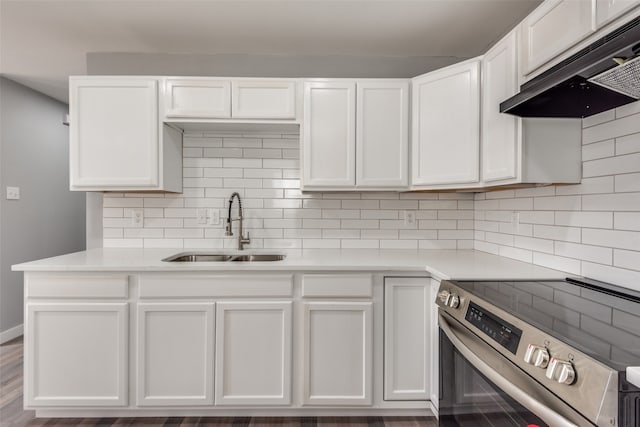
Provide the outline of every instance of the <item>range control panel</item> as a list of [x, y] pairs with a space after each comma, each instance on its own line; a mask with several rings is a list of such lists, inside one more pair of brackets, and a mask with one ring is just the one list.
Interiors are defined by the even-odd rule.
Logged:
[[516, 354], [520, 340], [522, 336], [522, 331], [509, 323], [505, 321], [483, 308], [473, 302], [470, 302], [465, 316], [465, 319], [479, 329], [489, 337], [508, 350], [513, 354]]

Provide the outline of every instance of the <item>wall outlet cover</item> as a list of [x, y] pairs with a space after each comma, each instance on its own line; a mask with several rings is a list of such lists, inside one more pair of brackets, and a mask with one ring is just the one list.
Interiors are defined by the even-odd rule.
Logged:
[[9, 200], [19, 200], [20, 198], [20, 188], [18, 187], [6, 187], [6, 199]]

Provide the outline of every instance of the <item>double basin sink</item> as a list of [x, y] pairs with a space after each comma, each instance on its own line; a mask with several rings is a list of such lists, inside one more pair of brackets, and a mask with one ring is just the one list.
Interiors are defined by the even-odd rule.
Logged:
[[163, 259], [164, 262], [185, 262], [189, 263], [194, 262], [259, 262], [280, 261], [285, 259], [286, 255], [280, 254], [234, 254], [214, 253], [192, 252], [182, 252]]

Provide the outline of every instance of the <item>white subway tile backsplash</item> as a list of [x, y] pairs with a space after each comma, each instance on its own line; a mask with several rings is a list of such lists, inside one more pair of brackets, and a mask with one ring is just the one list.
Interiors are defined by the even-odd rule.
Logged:
[[612, 140], [602, 141], [602, 142], [585, 145], [582, 148], [582, 160], [586, 161], [614, 156], [615, 152], [615, 139], [610, 139]]
[[640, 192], [640, 173], [632, 173], [628, 174], [624, 174], [615, 176], [615, 192]]
[[588, 229], [586, 228], [582, 230], [582, 243], [607, 247], [633, 250], [637, 251], [640, 247], [640, 232], [614, 230], [596, 229]]
[[629, 135], [622, 137], [616, 138], [615, 143], [615, 151], [616, 155], [621, 155], [640, 152], [640, 132], [635, 134]]
[[634, 114], [588, 128], [583, 129], [583, 144], [602, 141], [613, 138], [634, 134], [640, 132], [640, 114]]
[[582, 197], [583, 210], [588, 211], [640, 211], [640, 192], [638, 193], [624, 193], [595, 195], [586, 195]]
[[562, 211], [557, 211], [555, 214], [555, 224], [565, 226], [599, 228], [612, 228], [613, 224], [613, 212], [586, 212], [576, 211], [572, 212]]
[[614, 266], [637, 271], [640, 271], [640, 252], [636, 251], [614, 249], [614, 260], [613, 264]]
[[559, 241], [574, 242], [581, 242], [581, 228], [561, 226], [537, 225], [534, 226], [533, 237], [548, 239]]
[[[234, 248], [236, 244], [235, 237], [224, 237], [224, 225], [199, 224], [196, 215], [198, 209], [217, 209], [224, 219], [229, 196], [235, 190], [241, 194], [245, 211], [245, 227], [252, 235], [251, 248], [334, 248], [461, 249], [470, 248], [616, 283], [639, 287], [640, 217], [640, 102], [583, 120], [583, 181], [577, 185], [556, 185], [475, 193], [319, 192], [300, 192], [299, 135], [258, 133], [234, 134], [186, 132], [184, 139], [184, 192], [176, 195], [136, 193], [105, 193], [103, 211], [104, 247]], [[140, 208], [144, 211], [143, 226], [133, 226], [130, 210]], [[405, 225], [403, 213], [414, 210], [416, 223]], [[519, 224], [514, 223], [514, 213], [518, 213]]]
[[640, 231], [640, 212], [614, 212], [614, 228], [620, 230]]

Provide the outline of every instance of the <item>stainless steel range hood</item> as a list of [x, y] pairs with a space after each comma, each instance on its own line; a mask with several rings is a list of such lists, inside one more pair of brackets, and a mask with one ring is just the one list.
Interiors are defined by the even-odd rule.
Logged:
[[500, 104], [500, 111], [523, 117], [555, 117], [574, 118], [587, 117], [637, 100], [636, 94], [640, 91], [640, 69], [638, 60], [633, 60], [640, 55], [640, 16], [619, 28], [521, 86], [519, 93]]

